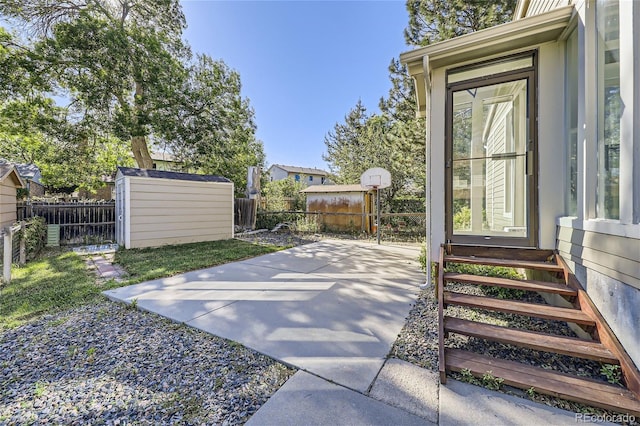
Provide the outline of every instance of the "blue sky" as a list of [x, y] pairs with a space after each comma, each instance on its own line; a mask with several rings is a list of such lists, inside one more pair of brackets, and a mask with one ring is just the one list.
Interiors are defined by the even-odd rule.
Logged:
[[194, 53], [205, 53], [224, 62], [241, 74], [243, 97], [248, 97], [255, 112], [258, 139], [263, 141], [268, 163], [327, 168], [321, 156], [325, 152], [324, 137], [349, 111], [360, 98], [369, 112], [377, 112], [379, 98], [386, 95], [390, 87], [387, 68], [392, 58], [409, 49], [404, 43], [403, 32], [408, 20], [404, 1], [221, 1], [181, 0], [188, 27], [184, 34]]

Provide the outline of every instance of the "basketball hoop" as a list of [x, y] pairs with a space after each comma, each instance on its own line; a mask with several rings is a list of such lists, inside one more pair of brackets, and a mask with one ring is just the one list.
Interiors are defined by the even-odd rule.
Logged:
[[380, 244], [380, 203], [379, 190], [389, 187], [391, 184], [391, 176], [390, 172], [382, 168], [370, 168], [361, 175], [361, 186], [366, 189], [376, 189], [376, 223], [377, 243]]

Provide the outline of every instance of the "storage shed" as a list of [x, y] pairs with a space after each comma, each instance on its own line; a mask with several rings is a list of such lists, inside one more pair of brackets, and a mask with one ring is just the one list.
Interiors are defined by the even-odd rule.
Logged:
[[165, 245], [219, 240], [233, 238], [233, 221], [234, 187], [231, 181], [223, 177], [217, 176], [119, 167], [116, 178], [116, 239], [118, 244], [127, 248], [155, 247]]
[[319, 215], [318, 220], [322, 226], [332, 231], [348, 231], [361, 230], [365, 232], [371, 232], [374, 221], [370, 215], [373, 211], [373, 198], [370, 190], [363, 188], [358, 184], [354, 185], [318, 185], [310, 186], [301, 191], [307, 196], [306, 207], [307, 212], [316, 212], [327, 213]]
[[0, 229], [15, 223], [17, 219], [17, 210], [16, 206], [17, 200], [17, 188], [24, 188], [24, 183], [13, 165], [8, 164], [0, 164]]

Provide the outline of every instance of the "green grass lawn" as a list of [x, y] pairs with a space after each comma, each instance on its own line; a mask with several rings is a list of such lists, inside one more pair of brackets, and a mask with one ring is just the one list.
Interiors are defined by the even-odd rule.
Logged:
[[96, 302], [103, 297], [100, 293], [104, 290], [156, 278], [165, 277], [188, 271], [248, 258], [280, 250], [282, 247], [259, 245], [237, 240], [227, 240], [147, 249], [122, 250], [116, 253], [116, 262], [122, 265], [130, 274], [130, 280], [120, 283], [112, 281], [98, 285], [94, 274], [86, 269], [84, 259], [75, 253], [58, 249], [48, 249], [38, 258], [21, 267], [15, 267], [12, 272], [13, 278], [10, 283], [0, 285], [0, 330], [18, 326], [41, 315], [58, 312], [84, 304]]
[[130, 284], [173, 275], [189, 271], [253, 257], [280, 250], [282, 247], [255, 244], [233, 239], [220, 241], [197, 243], [154, 248], [119, 250], [115, 256], [115, 263], [119, 264], [131, 275], [126, 284]]

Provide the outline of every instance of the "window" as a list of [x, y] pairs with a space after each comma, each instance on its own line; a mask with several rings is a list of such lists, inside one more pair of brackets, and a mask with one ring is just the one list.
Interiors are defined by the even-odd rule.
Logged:
[[300, 180], [300, 175], [296, 174], [294, 177], [294, 180], [297, 182], [301, 181]]
[[321, 184], [324, 184], [325, 182], [326, 177], [325, 179], [325, 177], [321, 177]]
[[309, 176], [308, 178], [309, 182], [313, 182], [313, 176]]
[[598, 218], [612, 219], [616, 220], [620, 218], [619, 180], [620, 176], [620, 139], [622, 106], [620, 97], [619, 4], [618, 0], [598, 0], [596, 6], [597, 36], [597, 77], [598, 81], [597, 102], [598, 117], [597, 126], [597, 169], [596, 214]]
[[577, 155], [578, 127], [578, 33], [575, 29], [567, 40], [566, 55], [566, 121], [567, 136], [566, 169], [567, 173], [566, 180], [566, 214], [572, 216], [577, 216], [577, 184], [578, 180], [577, 169], [578, 164]]

